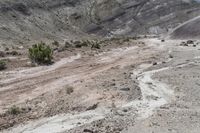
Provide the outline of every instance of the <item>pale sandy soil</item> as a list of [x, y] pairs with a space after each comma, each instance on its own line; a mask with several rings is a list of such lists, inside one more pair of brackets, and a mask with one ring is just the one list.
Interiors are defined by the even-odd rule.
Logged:
[[[197, 132], [200, 127], [198, 123], [200, 123], [198, 98], [199, 98], [198, 84], [200, 75], [198, 75], [199, 65], [198, 67], [200, 53], [197, 47], [188, 46], [188, 47], [179, 46], [180, 41], [168, 40], [162, 42], [157, 39], [144, 39], [142, 43], [130, 42], [129, 46], [117, 48], [112, 48], [90, 56], [79, 53], [73, 56], [62, 59], [51, 66], [45, 66], [7, 71], [0, 74], [1, 79], [0, 83], [1, 87], [0, 92], [0, 109], [2, 113], [14, 105], [25, 108], [23, 112], [17, 116], [7, 115], [9, 114], [2, 115], [0, 121], [2, 125], [1, 128], [13, 127], [2, 131], [5, 133], [9, 132], [22, 133], [38, 133], [43, 132], [54, 133], [58, 132], [77, 133], [83, 132], [108, 133], [116, 133], [121, 132], [128, 133], [133, 131], [137, 133], [143, 132], [146, 133], [152, 132], [156, 133], [165, 132]], [[73, 88], [73, 92], [68, 92], [68, 88]], [[31, 108], [28, 112], [26, 108]]]

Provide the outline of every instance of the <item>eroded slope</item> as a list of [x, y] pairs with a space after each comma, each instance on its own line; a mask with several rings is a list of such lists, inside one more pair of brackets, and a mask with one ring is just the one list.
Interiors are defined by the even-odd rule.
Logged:
[[15, 1], [11, 0], [2, 0], [0, 3], [0, 35], [1, 43], [6, 45], [14, 43], [14, 45], [18, 44], [25, 45], [30, 44], [36, 41], [50, 41], [54, 40], [63, 41], [66, 39], [76, 39], [82, 37], [87, 36], [87, 33], [99, 35], [103, 36], [124, 35], [147, 34], [156, 34], [165, 33], [169, 30], [179, 25], [179, 24], [196, 16], [200, 13], [200, 4], [193, 0], [99, 0], [52, 0], [19, 0]]

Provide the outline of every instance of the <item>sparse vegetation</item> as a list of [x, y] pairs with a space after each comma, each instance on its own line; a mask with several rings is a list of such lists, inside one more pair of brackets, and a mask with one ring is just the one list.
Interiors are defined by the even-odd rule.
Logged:
[[0, 71], [6, 69], [6, 62], [4, 60], [0, 60]]
[[93, 43], [91, 48], [100, 49], [101, 49], [101, 47], [99, 43]]
[[57, 47], [60, 45], [58, 41], [55, 41], [51, 44]]
[[44, 43], [42, 42], [37, 44], [36, 44], [32, 46], [33, 47], [29, 49], [29, 57], [33, 63], [44, 64], [48, 64], [52, 63], [52, 60], [53, 56], [52, 58], [53, 53], [52, 49]]
[[66, 93], [69, 94], [73, 93], [74, 89], [73, 87], [69, 86], [67, 86], [66, 89]]
[[10, 54], [14, 56], [19, 55], [21, 54], [16, 51], [11, 51]]
[[69, 48], [73, 46], [72, 45], [70, 42], [66, 41], [65, 44], [65, 48]]
[[14, 105], [15, 106], [13, 106], [8, 109], [8, 113], [12, 115], [17, 115], [21, 113], [21, 109], [18, 107]]
[[0, 51], [0, 57], [5, 57], [5, 53], [2, 51]]
[[74, 43], [76, 48], [81, 48], [82, 46], [82, 45], [81, 41], [75, 41]]
[[9, 48], [7, 47], [6, 46], [5, 51], [9, 51]]
[[80, 48], [84, 47], [93, 46], [91, 45], [95, 42], [92, 41], [86, 40], [79, 40], [75, 41], [71, 40], [70, 42], [66, 41], [65, 44], [65, 48], [72, 48], [70, 47]]
[[89, 42], [87, 41], [75, 41], [74, 43], [76, 48], [87, 47], [89, 44]]

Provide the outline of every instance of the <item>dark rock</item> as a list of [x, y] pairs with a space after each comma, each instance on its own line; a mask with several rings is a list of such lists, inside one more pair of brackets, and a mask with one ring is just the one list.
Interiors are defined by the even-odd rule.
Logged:
[[5, 57], [5, 53], [2, 51], [0, 51], [0, 57]]
[[111, 83], [110, 86], [115, 86], [117, 84], [115, 83]]
[[123, 109], [123, 112], [128, 112], [128, 110], [127, 109]]
[[93, 110], [97, 108], [98, 107], [98, 103], [94, 104], [86, 109], [87, 110]]
[[157, 65], [157, 62], [153, 62], [153, 65]]
[[83, 132], [92, 133], [93, 133], [95, 132], [89, 129], [84, 129]]
[[181, 42], [180, 46], [188, 46], [188, 43], [184, 42]]
[[194, 41], [193, 40], [189, 40], [188, 39], [187, 44], [194, 44]]
[[82, 123], [80, 122], [76, 123], [79, 125]]
[[169, 58], [173, 58], [173, 55], [169, 55]]
[[130, 88], [128, 87], [124, 87], [126, 88], [122, 88], [119, 90], [124, 91], [130, 91]]

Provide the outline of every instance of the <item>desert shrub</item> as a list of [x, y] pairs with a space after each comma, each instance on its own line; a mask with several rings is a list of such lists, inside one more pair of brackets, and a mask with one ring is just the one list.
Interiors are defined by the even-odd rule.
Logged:
[[48, 64], [52, 62], [52, 60], [53, 56], [52, 58], [53, 53], [52, 49], [44, 43], [42, 42], [37, 44], [36, 44], [32, 46], [33, 47], [29, 49], [29, 57], [33, 63], [44, 64]]
[[81, 48], [82, 46], [82, 45], [81, 41], [75, 41], [74, 43], [76, 48]]
[[9, 48], [7, 47], [6, 46], [5, 51], [9, 51]]
[[6, 69], [6, 62], [4, 60], [0, 60], [0, 71]]
[[8, 109], [8, 113], [12, 115], [17, 115], [21, 113], [21, 109], [20, 108], [16, 106], [13, 106]]
[[93, 43], [91, 48], [100, 49], [101, 49], [101, 47], [99, 43]]
[[74, 92], [74, 88], [70, 86], [67, 86], [66, 89], [66, 93], [69, 94], [73, 93]]
[[20, 55], [21, 54], [16, 51], [11, 51], [10, 54], [14, 56], [16, 55]]
[[57, 47], [60, 45], [58, 41], [55, 41], [51, 44]]
[[65, 44], [65, 48], [69, 48], [73, 46], [72, 45], [70, 42], [66, 41]]
[[84, 40], [82, 41], [75, 41], [74, 43], [76, 48], [86, 47], [90, 45], [92, 43], [90, 41], [86, 40], [87, 41]]
[[0, 57], [5, 57], [5, 52], [1, 51], [0, 52]]
[[82, 41], [82, 46], [85, 46], [86, 47], [90, 45], [92, 43], [88, 40], [84, 41]]
[[6, 54], [8, 55], [17, 56], [22, 54], [14, 50], [12, 51], [7, 51]]

